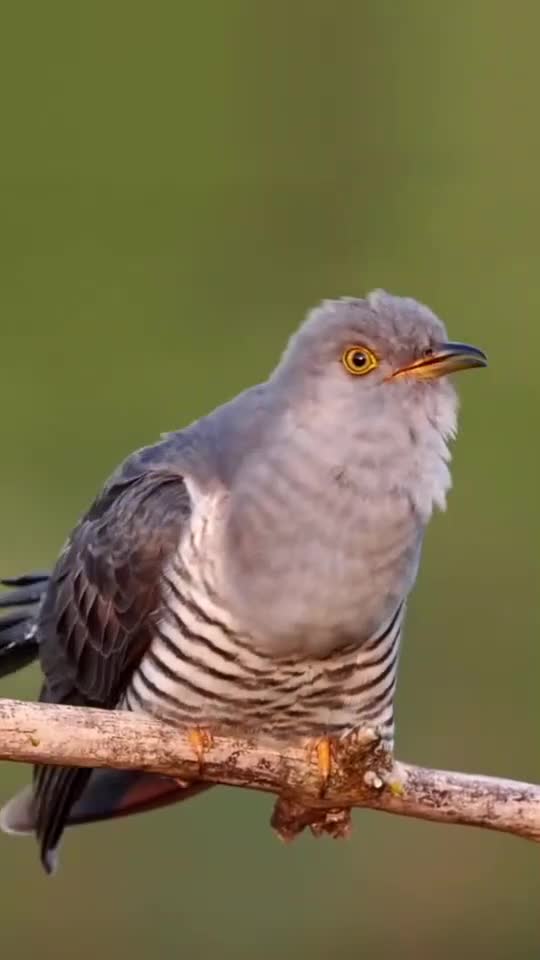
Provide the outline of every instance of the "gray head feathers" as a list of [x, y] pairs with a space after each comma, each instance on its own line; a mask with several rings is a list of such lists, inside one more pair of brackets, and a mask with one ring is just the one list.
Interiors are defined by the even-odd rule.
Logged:
[[323, 371], [325, 364], [335, 361], [337, 348], [356, 342], [365, 343], [378, 352], [383, 361], [383, 373], [392, 363], [396, 366], [447, 338], [445, 326], [439, 318], [427, 307], [413, 299], [394, 296], [377, 289], [363, 299], [344, 297], [334, 300], [326, 300], [312, 310], [303, 324], [291, 339], [280, 366], [299, 365]]

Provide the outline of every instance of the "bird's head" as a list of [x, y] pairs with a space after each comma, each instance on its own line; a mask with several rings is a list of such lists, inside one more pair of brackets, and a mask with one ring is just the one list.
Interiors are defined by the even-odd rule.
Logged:
[[430, 415], [437, 410], [441, 420], [441, 433], [449, 436], [455, 429], [456, 397], [446, 375], [470, 368], [486, 366], [486, 355], [478, 348], [462, 343], [449, 341], [444, 324], [429, 308], [413, 299], [395, 296], [377, 289], [364, 299], [346, 298], [325, 301], [311, 312], [290, 343], [276, 372], [294, 392], [294, 384], [305, 397], [334, 407], [342, 414], [356, 415], [386, 413], [392, 408], [398, 413], [403, 407], [411, 414], [415, 408]]

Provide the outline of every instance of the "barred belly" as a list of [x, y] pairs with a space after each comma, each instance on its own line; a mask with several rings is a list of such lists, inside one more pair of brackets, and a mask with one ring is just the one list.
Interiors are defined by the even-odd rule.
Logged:
[[401, 628], [404, 612], [403, 602], [374, 636], [358, 644], [349, 644], [321, 658], [301, 656], [273, 657], [259, 651], [231, 620], [208, 585], [188, 577], [184, 565], [173, 564], [167, 572], [164, 607], [151, 645], [134, 674], [122, 705], [131, 710], [146, 712], [185, 728], [201, 727], [216, 733], [267, 736], [274, 739], [346, 735], [364, 726], [378, 726], [383, 737], [391, 742], [393, 738], [393, 705]]

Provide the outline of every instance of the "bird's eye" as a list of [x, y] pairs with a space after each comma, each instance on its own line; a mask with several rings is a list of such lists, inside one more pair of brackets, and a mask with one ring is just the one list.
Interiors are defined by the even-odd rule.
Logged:
[[363, 375], [369, 372], [378, 366], [378, 359], [370, 349], [364, 346], [356, 345], [347, 347], [342, 356], [342, 361], [343, 365], [348, 372], [353, 375]]

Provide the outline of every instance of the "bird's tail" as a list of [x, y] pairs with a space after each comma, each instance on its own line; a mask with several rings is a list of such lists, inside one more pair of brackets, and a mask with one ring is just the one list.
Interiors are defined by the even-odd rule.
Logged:
[[[64, 826], [73, 826], [126, 816], [157, 809], [189, 798], [210, 788], [212, 784], [203, 782], [183, 783], [173, 779], [143, 772], [102, 769], [87, 772], [86, 786], [67, 814], [65, 821], [61, 823], [52, 845], [45, 843], [42, 847], [42, 863], [47, 873], [55, 872], [58, 862], [58, 846]], [[6, 833], [18, 835], [30, 835], [35, 833], [39, 818], [39, 810], [36, 805], [32, 786], [28, 786], [11, 798], [0, 811], [0, 830]], [[58, 768], [68, 790], [75, 785], [75, 780], [83, 771]]]
[[49, 574], [45, 572], [36, 572], [18, 577], [0, 579], [0, 585], [11, 588], [8, 592], [0, 593], [0, 678], [19, 670], [37, 659], [39, 651], [39, 643], [37, 635], [37, 615], [49, 582]]

